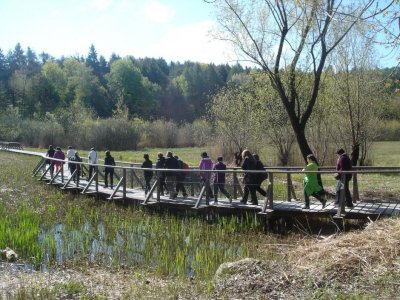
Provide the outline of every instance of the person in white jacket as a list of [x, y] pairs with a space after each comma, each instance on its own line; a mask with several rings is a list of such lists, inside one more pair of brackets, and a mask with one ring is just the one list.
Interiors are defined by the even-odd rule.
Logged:
[[[76, 151], [72, 146], [68, 146], [68, 148], [66, 156], [67, 157], [69, 161], [71, 161], [75, 160], [75, 155]], [[68, 163], [68, 167], [70, 171], [71, 174], [71, 176], [73, 171], [70, 170], [75, 169], [72, 163]]]
[[89, 171], [89, 181], [92, 176], [94, 170], [96, 170], [96, 166], [98, 163], [98, 154], [95, 149], [96, 148], [92, 147], [88, 155]]

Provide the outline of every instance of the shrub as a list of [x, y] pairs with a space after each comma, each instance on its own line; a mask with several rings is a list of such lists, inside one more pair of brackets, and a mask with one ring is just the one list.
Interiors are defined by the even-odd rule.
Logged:
[[21, 139], [25, 145], [42, 148], [46, 148], [48, 145], [61, 146], [65, 143], [65, 136], [64, 131], [61, 125], [56, 122], [50, 121], [24, 120], [21, 126]]
[[109, 118], [93, 121], [88, 121], [84, 123], [79, 130], [78, 135], [78, 143], [79, 147], [86, 148], [94, 147], [100, 150], [119, 150], [136, 149], [140, 138], [140, 133], [139, 129], [134, 122], [120, 118]]

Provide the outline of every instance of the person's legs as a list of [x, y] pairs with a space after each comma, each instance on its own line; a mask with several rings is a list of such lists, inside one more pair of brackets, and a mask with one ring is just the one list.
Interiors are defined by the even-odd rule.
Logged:
[[175, 176], [166, 175], [166, 185], [168, 189], [169, 193], [170, 199], [172, 199], [176, 198], [176, 194], [177, 195], [175, 190], [176, 180]]
[[342, 184], [340, 180], [338, 180], [337, 183], [336, 189], [335, 200], [335, 204], [337, 204], [338, 205], [340, 201], [340, 197], [341, 189]]
[[256, 193], [256, 187], [253, 183], [253, 185], [249, 185], [249, 187], [251, 198], [251, 203], [255, 205], [258, 205], [258, 201]]
[[351, 207], [353, 207], [353, 204], [351, 194], [349, 188], [349, 180], [345, 180], [344, 189], [346, 202], [346, 206]]
[[[108, 186], [108, 178], [109, 170], [107, 169], [105, 169], [105, 174], [104, 178], [105, 186], [103, 186], [107, 188]], [[90, 173], [91, 175], [91, 172]]]
[[244, 204], [248, 203], [247, 202], [248, 196], [250, 191], [249, 189], [249, 185], [246, 184], [244, 187], [244, 192], [242, 200], [240, 202]]
[[324, 208], [326, 204], [326, 200], [324, 195], [324, 191], [322, 189], [321, 191], [313, 193], [312, 196], [319, 200], [322, 204], [323, 209]]
[[94, 167], [94, 166], [89, 165], [89, 172], [88, 179], [90, 180], [91, 179]]
[[145, 177], [145, 194], [147, 194], [149, 192], [150, 188], [150, 182], [151, 178], [147, 177]]
[[306, 192], [305, 190], [304, 192], [305, 206], [304, 205], [303, 209], [309, 209], [310, 207], [310, 201], [309, 197]]
[[262, 196], [266, 197], [267, 194], [265, 190], [261, 188], [261, 184], [257, 184], [256, 187], [256, 191], [259, 192]]
[[220, 183], [215, 183], [213, 184], [214, 192], [214, 201], [217, 202], [218, 200], [218, 189], [222, 188], [221, 187]]
[[111, 188], [113, 188], [113, 181], [114, 173], [114, 169], [111, 169], [109, 172], [110, 176], [110, 180]]

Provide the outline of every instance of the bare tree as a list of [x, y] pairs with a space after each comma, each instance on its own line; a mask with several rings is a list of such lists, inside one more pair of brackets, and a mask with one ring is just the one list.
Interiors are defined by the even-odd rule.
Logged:
[[[305, 161], [307, 155], [312, 152], [306, 137], [305, 130], [318, 96], [321, 79], [328, 58], [336, 48], [351, 31], [356, 24], [363, 22], [379, 25], [380, 19], [397, 1], [360, 0], [354, 3], [347, 1], [323, 0], [216, 0], [211, 2], [215, 5], [219, 27], [215, 34], [217, 38], [233, 43], [244, 59], [258, 65], [267, 75], [272, 85], [277, 92], [287, 113], [301, 152]], [[306, 73], [312, 75], [308, 88], [302, 87], [302, 76]]]
[[[336, 103], [336, 119], [334, 123], [341, 144], [347, 144], [351, 147], [353, 164], [357, 164], [364, 165], [369, 147], [373, 141], [377, 134], [378, 125], [381, 121], [385, 103], [384, 99], [385, 95], [383, 82], [376, 70], [375, 56], [373, 52], [372, 41], [366, 38], [364, 33], [357, 30], [353, 34], [346, 37], [338, 48], [333, 58], [333, 65], [336, 71], [331, 81], [333, 85], [330, 89], [331, 97]], [[368, 28], [360, 28], [363, 32]]]

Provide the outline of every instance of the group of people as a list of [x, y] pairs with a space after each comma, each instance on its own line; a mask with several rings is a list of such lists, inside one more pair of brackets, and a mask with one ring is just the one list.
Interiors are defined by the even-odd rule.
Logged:
[[[337, 181], [335, 199], [335, 204], [339, 205], [341, 197], [344, 197], [346, 206], [350, 208], [354, 206], [349, 188], [349, 183], [352, 178], [352, 173], [347, 173], [342, 176], [341, 172], [346, 171], [351, 171], [352, 167], [352, 161], [343, 148], [336, 151], [337, 157], [335, 178]], [[325, 206], [327, 201], [325, 197], [326, 193], [323, 188], [322, 181], [320, 175], [312, 172], [318, 171], [318, 165], [316, 157], [312, 154], [307, 155], [307, 167], [302, 170], [310, 172], [305, 175], [304, 182], [304, 192], [305, 204], [303, 209], [310, 209], [310, 196], [313, 196], [321, 202], [323, 209]]]
[[[181, 190], [183, 197], [187, 197], [187, 192], [184, 183], [186, 175], [186, 172], [181, 171], [169, 171], [165, 172], [159, 172], [160, 187], [160, 191], [161, 195], [168, 194], [170, 199], [176, 199]], [[165, 158], [161, 152], [157, 154], [156, 169], [174, 169], [172, 170], [188, 169], [189, 167], [186, 163], [181, 160], [177, 155], [173, 155], [172, 151], [168, 151]], [[152, 164], [148, 163], [145, 157], [145, 160], [142, 165], [142, 169], [144, 166], [147, 163], [147, 168], [151, 168]], [[147, 193], [149, 186], [146, 180], [146, 186], [145, 193]], [[144, 155], [148, 157], [148, 153]], [[151, 178], [147, 180], [149, 182]]]
[[[158, 153], [158, 157], [155, 165], [156, 169], [170, 169], [175, 171], [164, 171], [159, 173], [161, 195], [168, 194], [170, 199], [176, 199], [180, 191], [183, 197], [188, 197], [184, 183], [187, 172], [175, 170], [189, 169], [188, 165], [170, 151], [168, 151], [165, 158], [162, 153]], [[264, 166], [257, 154], [246, 149], [241, 152], [241, 167], [244, 172], [243, 176], [244, 190], [241, 203], [246, 205], [250, 194], [251, 204], [258, 205], [257, 192], [265, 197], [267, 193], [261, 186], [262, 182], [268, 178], [268, 174], [265, 170]], [[199, 166], [201, 183], [209, 197], [217, 204], [219, 191], [232, 202], [232, 197], [225, 187], [225, 173], [226, 167], [221, 156], [217, 157], [217, 162], [213, 162], [206, 152], [202, 152]], [[317, 158], [310, 153], [307, 157], [307, 164], [303, 171], [307, 172], [304, 179], [304, 196], [305, 202], [304, 209], [310, 209], [310, 196], [314, 197], [320, 201], [324, 208], [326, 204], [326, 198], [320, 174], [315, 173], [318, 169]], [[78, 152], [70, 145], [65, 156], [61, 148], [50, 145], [46, 154], [47, 157], [57, 159], [53, 160], [47, 159], [46, 163], [50, 165], [51, 178], [55, 170], [58, 173], [67, 157], [70, 174], [74, 176], [73, 181], [78, 180], [81, 173], [81, 165], [73, 162], [83, 162]], [[352, 199], [349, 188], [349, 183], [352, 177], [351, 172], [341, 176], [340, 172], [352, 170], [352, 161], [342, 148], [337, 151], [338, 158], [336, 163], [337, 181], [335, 201], [338, 205], [343, 192], [347, 207], [353, 207]], [[105, 175], [104, 188], [113, 187], [113, 182], [115, 161], [109, 150], [105, 151], [104, 168]], [[149, 159], [149, 154], [145, 153], [143, 157], [144, 161], [141, 166], [144, 170], [145, 188], [145, 195], [152, 189], [150, 185], [153, 177], [153, 162]], [[88, 155], [89, 173], [88, 180], [90, 180], [98, 165], [98, 152], [92, 147]], [[253, 170], [263, 171], [265, 172], [248, 172]], [[217, 172], [207, 172], [213, 170]]]
[[[46, 154], [46, 157], [50, 158], [59, 159], [55, 160], [47, 159], [46, 163], [50, 165], [50, 171], [51, 177], [53, 177], [54, 171], [58, 172], [61, 168], [64, 163], [62, 160], [68, 159], [68, 168], [74, 181], [78, 180], [82, 173], [83, 176], [83, 171], [79, 162], [83, 161], [78, 152], [72, 146], [68, 146], [66, 154], [62, 151], [61, 147], [56, 147], [56, 149], [51, 145], [50, 145]], [[105, 183], [104, 187], [108, 189], [108, 179], [110, 179], [110, 187], [113, 188], [113, 183], [114, 171], [115, 161], [111, 154], [109, 150], [105, 151], [105, 156], [104, 163], [105, 167], [104, 172], [105, 172], [104, 183]], [[91, 179], [97, 167], [98, 161], [98, 154], [94, 147], [92, 147], [89, 152], [88, 157], [89, 171], [88, 180]]]

